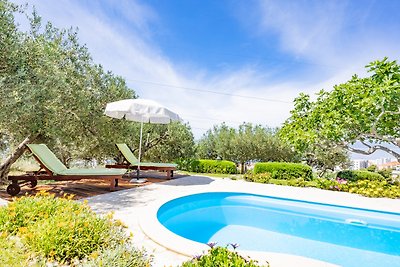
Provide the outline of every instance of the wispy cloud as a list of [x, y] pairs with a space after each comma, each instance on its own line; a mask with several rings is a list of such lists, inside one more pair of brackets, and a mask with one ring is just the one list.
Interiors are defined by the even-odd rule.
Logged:
[[[87, 45], [96, 62], [100, 63], [117, 74], [127, 79], [128, 83], [143, 98], [152, 98], [170, 107], [180, 113], [185, 120], [189, 121], [197, 138], [214, 124], [218, 124], [224, 121], [230, 125], [235, 126], [244, 121], [273, 126], [279, 126], [287, 116], [291, 104], [278, 102], [268, 102], [261, 100], [252, 100], [232, 96], [200, 92], [192, 89], [198, 89], [240, 95], [267, 97], [273, 99], [291, 100], [296, 94], [287, 88], [280, 88], [280, 93], [273, 93], [274, 88], [264, 86], [262, 81], [267, 74], [260, 72], [253, 66], [248, 66], [225, 73], [210, 74], [206, 70], [196, 69], [184, 70], [161, 52], [157, 45], [156, 40], [152, 40], [149, 24], [157, 20], [157, 15], [150, 8], [136, 2], [126, 1], [114, 11], [115, 16], [121, 16], [118, 21], [128, 21], [133, 29], [115, 22], [97, 5], [84, 5], [78, 1], [59, 1], [55, 5], [53, 1], [47, 1], [35, 1], [39, 14], [43, 15], [44, 19], [52, 21], [58, 27], [78, 26], [80, 40]], [[144, 9], [146, 12], [137, 12]]]

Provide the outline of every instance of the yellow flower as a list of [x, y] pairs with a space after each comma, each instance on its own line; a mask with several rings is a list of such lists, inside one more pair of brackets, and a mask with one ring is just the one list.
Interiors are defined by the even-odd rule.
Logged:
[[95, 259], [99, 256], [99, 252], [98, 251], [94, 251], [94, 253], [93, 251], [89, 257], [93, 259]]
[[56, 254], [54, 250], [52, 250], [49, 252], [49, 256], [52, 257]]
[[23, 234], [27, 232], [28, 231], [27, 227], [20, 227], [19, 230], [19, 232]]

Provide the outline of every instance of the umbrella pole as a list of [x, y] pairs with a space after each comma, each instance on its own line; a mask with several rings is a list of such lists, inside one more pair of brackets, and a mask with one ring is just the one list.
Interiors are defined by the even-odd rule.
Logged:
[[143, 125], [143, 120], [141, 121], [140, 136], [139, 150], [138, 161], [137, 176], [137, 180], [139, 180], [140, 170], [141, 154], [142, 139]]

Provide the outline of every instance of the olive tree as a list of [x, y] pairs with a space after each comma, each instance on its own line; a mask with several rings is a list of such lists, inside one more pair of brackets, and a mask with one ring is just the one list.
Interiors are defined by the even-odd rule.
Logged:
[[220, 159], [229, 160], [241, 165], [243, 174], [245, 163], [252, 161], [298, 161], [297, 153], [291, 149], [288, 145], [279, 138], [277, 129], [273, 129], [259, 125], [253, 125], [250, 123], [243, 123], [236, 129], [223, 124], [215, 126], [204, 135], [197, 145], [197, 153], [199, 158]]
[[[0, 180], [4, 180], [12, 163], [23, 153], [26, 144], [33, 142], [47, 142], [66, 161], [72, 154], [84, 157], [88, 155], [96, 156], [107, 155], [113, 148], [114, 141], [123, 135], [128, 140], [130, 124], [124, 121], [116, 121], [102, 115], [107, 102], [113, 101], [125, 98], [136, 98], [135, 92], [127, 87], [123, 79], [103, 70], [101, 66], [94, 64], [86, 47], [79, 44], [76, 32], [71, 30], [60, 30], [54, 27], [49, 23], [42, 27], [41, 19], [35, 12], [31, 15], [5, 0], [0, 0], [0, 95], [1, 101], [0, 114], [0, 124], [1, 134], [13, 150], [0, 167]], [[30, 21], [30, 32], [21, 32], [18, 28], [14, 18], [16, 12], [26, 15]]]

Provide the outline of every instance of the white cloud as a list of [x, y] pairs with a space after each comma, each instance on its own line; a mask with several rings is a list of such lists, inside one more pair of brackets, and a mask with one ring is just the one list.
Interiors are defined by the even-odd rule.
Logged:
[[[196, 91], [191, 89], [208, 90], [231, 94], [260, 97], [290, 101], [296, 94], [288, 88], [277, 93], [273, 93], [275, 87], [265, 87], [262, 82], [267, 74], [256, 71], [256, 67], [248, 66], [223, 74], [210, 74], [203, 70], [190, 70], [179, 71], [181, 68], [159, 50], [156, 42], [151, 40], [148, 23], [157, 19], [157, 15], [148, 7], [132, 2], [128, 4], [133, 8], [128, 8], [126, 0], [115, 13], [126, 18], [134, 29], [129, 29], [109, 19], [99, 6], [93, 5], [90, 10], [78, 1], [34, 1], [40, 15], [46, 20], [52, 21], [55, 26], [62, 28], [73, 26], [79, 27], [79, 39], [87, 45], [96, 62], [101, 63], [104, 67], [127, 79], [128, 84], [143, 98], [149, 98], [159, 101], [182, 115], [184, 119], [190, 123], [197, 138], [214, 124], [218, 124], [224, 121], [232, 126], [236, 126], [245, 121], [278, 127], [288, 115], [291, 104], [270, 102]], [[137, 12], [136, 7], [147, 12]], [[163, 86], [159, 84], [165, 84], [174, 86]]]

